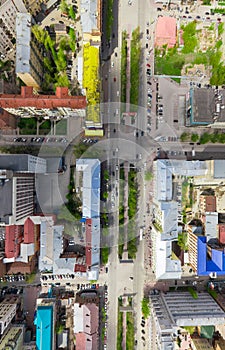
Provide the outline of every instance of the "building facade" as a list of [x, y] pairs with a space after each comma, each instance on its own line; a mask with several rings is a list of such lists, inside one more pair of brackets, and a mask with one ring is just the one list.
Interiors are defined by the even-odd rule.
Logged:
[[56, 87], [56, 95], [37, 95], [33, 94], [33, 87], [27, 86], [21, 86], [21, 95], [3, 94], [0, 95], [0, 107], [15, 115], [22, 117], [42, 117], [46, 119], [52, 118], [56, 119], [60, 119], [64, 117], [73, 116], [85, 115], [86, 101], [86, 96], [70, 96], [68, 92], [68, 88], [64, 87]]
[[7, 0], [2, 3], [0, 1], [0, 54], [0, 58], [5, 60], [12, 59], [15, 57], [16, 22], [16, 16], [18, 12], [25, 13], [27, 12], [26, 8], [22, 0], [12, 1], [14, 0]]
[[15, 316], [16, 314], [16, 304], [10, 304], [2, 302], [1, 304], [0, 302], [0, 334], [2, 335], [8, 327]]
[[24, 328], [20, 326], [12, 326], [6, 331], [4, 335], [0, 340], [0, 350], [19, 350], [23, 349], [23, 348]]
[[1, 184], [0, 191], [0, 197], [2, 205], [0, 211], [0, 225], [11, 225], [15, 224], [20, 220], [34, 213], [34, 174], [18, 174], [11, 171], [5, 170], [0, 170], [0, 180]]

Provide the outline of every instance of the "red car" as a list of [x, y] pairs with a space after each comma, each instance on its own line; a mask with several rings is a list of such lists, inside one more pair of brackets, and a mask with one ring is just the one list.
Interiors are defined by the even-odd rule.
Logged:
[[116, 77], [114, 77], [114, 82], [116, 82]]
[[151, 67], [151, 65], [149, 64], [147, 64], [147, 67]]

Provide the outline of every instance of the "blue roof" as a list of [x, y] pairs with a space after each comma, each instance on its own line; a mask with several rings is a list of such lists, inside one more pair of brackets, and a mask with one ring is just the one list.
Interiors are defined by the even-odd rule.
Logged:
[[205, 236], [200, 236], [198, 237], [197, 246], [197, 274], [200, 276], [206, 276], [208, 275], [212, 272], [217, 272], [217, 275], [225, 275], [225, 256], [224, 252], [216, 249], [211, 248], [211, 259], [208, 259], [207, 254], [207, 240]]
[[36, 327], [36, 344], [37, 350], [52, 350], [53, 332], [53, 306], [38, 306], [37, 310]]

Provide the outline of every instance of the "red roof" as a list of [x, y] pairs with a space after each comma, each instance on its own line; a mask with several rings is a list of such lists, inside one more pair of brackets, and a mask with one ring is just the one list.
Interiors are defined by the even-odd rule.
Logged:
[[29, 218], [27, 218], [24, 224], [24, 243], [34, 243], [35, 239], [35, 235], [34, 228], [35, 230], [35, 225], [31, 219]]
[[86, 265], [76, 264], [75, 263], [74, 272], [86, 272]]
[[216, 196], [210, 195], [206, 196], [205, 197], [205, 211], [208, 212], [216, 212]]
[[5, 227], [5, 254], [6, 258], [11, 258], [15, 257], [15, 258], [19, 256], [20, 250], [20, 244], [22, 241], [22, 226], [20, 225], [11, 225]]
[[155, 39], [155, 45], [158, 46], [168, 45], [168, 48], [174, 47], [176, 43], [176, 18], [170, 17], [159, 17], [157, 21]]
[[219, 226], [219, 241], [221, 244], [225, 244], [225, 224], [221, 224], [217, 225]]
[[98, 350], [98, 346], [97, 335], [96, 333], [92, 335], [88, 335], [85, 333], [81, 332], [76, 334], [76, 350]]
[[91, 249], [92, 245], [92, 221], [91, 219], [87, 219], [86, 222], [86, 245], [85, 249], [86, 261], [87, 268], [89, 268], [91, 266], [92, 262], [92, 253]]
[[33, 95], [33, 88], [28, 86], [21, 86], [21, 95], [9, 94], [0, 94], [0, 107], [5, 108], [35, 107], [41, 109], [43, 108], [52, 109], [60, 107], [67, 107], [73, 109], [81, 109], [85, 108], [87, 104], [85, 96], [72, 96], [68, 95], [68, 87], [56, 87], [56, 95]]

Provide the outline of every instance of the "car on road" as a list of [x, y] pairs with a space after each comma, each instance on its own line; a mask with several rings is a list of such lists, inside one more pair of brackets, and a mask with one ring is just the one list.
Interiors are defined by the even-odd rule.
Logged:
[[111, 65], [111, 67], [114, 67], [114, 62], [112, 62]]
[[113, 80], [114, 80], [115, 83], [116, 81], [116, 77], [115, 76]]

